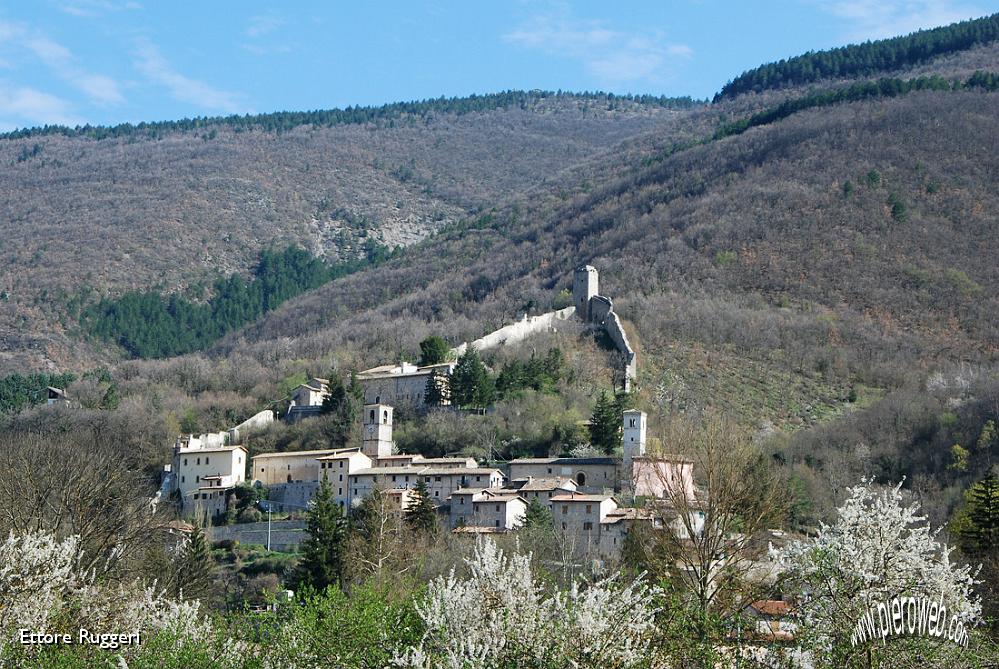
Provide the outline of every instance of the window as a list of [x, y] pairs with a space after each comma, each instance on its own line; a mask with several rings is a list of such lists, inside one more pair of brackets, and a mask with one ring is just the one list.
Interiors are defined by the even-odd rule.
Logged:
[[589, 531], [593, 529], [593, 526], [592, 522], [584, 522], [583, 527], [584, 531]]
[[481, 476], [476, 476], [476, 481], [479, 482], [481, 481]]
[[562, 530], [566, 530], [567, 525], [566, 524], [565, 522], [562, 522], [561, 525]]
[[201, 462], [200, 456], [198, 459], [197, 457], [197, 465], [200, 466]]
[[343, 468], [344, 464], [345, 463], [341, 460], [339, 463], [339, 467], [342, 468]]
[[499, 519], [496, 519], [495, 522], [495, 527], [499, 527], [500, 526], [500, 522]]
[[592, 513], [592, 506], [591, 504], [587, 504], [586, 507], [586, 513], [588, 514]]
[[196, 483], [200, 482], [200, 476], [198, 475], [196, 475]]
[[384, 411], [383, 412], [383, 424], [387, 424], [388, 422], [388, 411], [386, 410]]
[[[436, 482], [441, 482], [442, 478], [440, 476], [436, 476], [435, 479]], [[428, 480], [429, 482], [429, 477]]]
[[291, 467], [290, 468], [290, 464], [287, 465], [287, 470], [290, 471]]
[[260, 471], [263, 473], [264, 471], [265, 473], [265, 468], [262, 467]]
[[341, 496], [343, 495], [343, 490], [342, 488], [338, 488], [338, 495]]
[[460, 496], [459, 499], [459, 503], [462, 505], [464, 505], [465, 501], [465, 497], [464, 496]]
[[209, 465], [209, 458], [210, 457], [206, 456], [205, 461], [205, 465]]
[[404, 478], [405, 483], [406, 482], [409, 482], [409, 477], [407, 474]]
[[343, 480], [343, 474], [339, 474], [339, 481], [342, 482]]
[[437, 490], [435, 492], [435, 497], [439, 497], [441, 491]]
[[633, 428], [636, 427], [636, 421], [634, 418], [630, 418], [632, 419], [629, 419], [629, 427]]
[[431, 481], [431, 477], [425, 477], [425, 481], [426, 483], [430, 483]]
[[[392, 481], [395, 482], [396, 482], [397, 478], [396, 475], [392, 475]], [[407, 478], [408, 480], [408, 477]]]
[[566, 505], [562, 505], [561, 507], [561, 511], [563, 515], [567, 514], [568, 510], [568, 506]]
[[547, 468], [547, 473], [550, 474], [552, 473], [552, 469], [551, 468]]
[[183, 475], [181, 478], [181, 483], [184, 483], [185, 482], [185, 478]]
[[495, 505], [495, 511], [498, 512], [500, 511], [500, 505], [496, 504], [498, 505]]
[[369, 422], [374, 424], [375, 420], [375, 411], [376, 410], [372, 409], [369, 414]]
[[187, 466], [188, 464], [188, 459], [186, 458], [185, 457], [183, 462], [184, 466]]

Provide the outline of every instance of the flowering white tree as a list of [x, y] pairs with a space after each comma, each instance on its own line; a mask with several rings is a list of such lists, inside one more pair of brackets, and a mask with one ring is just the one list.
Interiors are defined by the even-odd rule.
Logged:
[[203, 638], [211, 630], [199, 611], [199, 602], [174, 600], [166, 597], [156, 586], [137, 582], [113, 583], [103, 582], [97, 570], [82, 567], [79, 538], [74, 536], [59, 540], [46, 532], [19, 535], [11, 533], [0, 546], [0, 660], [4, 657], [6, 646], [16, 639], [21, 628], [35, 632], [74, 632], [81, 627], [96, 632], [120, 633], [168, 631], [180, 639]]
[[952, 549], [940, 543], [916, 504], [904, 505], [901, 484], [884, 489], [876, 488], [871, 480], [850, 489], [848, 498], [839, 509], [835, 525], [822, 525], [816, 540], [793, 542], [782, 549], [771, 549], [772, 556], [800, 597], [794, 614], [799, 624], [798, 641], [812, 652], [816, 666], [870, 666], [887, 662], [892, 666], [946, 666], [961, 652], [960, 646], [925, 637], [893, 638], [889, 643], [854, 643], [853, 633], [862, 616], [878, 604], [903, 596], [945, 602], [950, 614], [969, 628], [981, 619], [981, 601], [972, 593], [975, 582], [973, 569], [950, 562]]
[[399, 666], [426, 668], [471, 669], [505, 667], [546, 668], [579, 667], [633, 667], [647, 661], [656, 612], [653, 602], [655, 591], [639, 580], [624, 585], [613, 576], [584, 587], [576, 580], [567, 592], [548, 592], [531, 572], [529, 554], [506, 555], [488, 538], [477, 544], [473, 556], [467, 562], [472, 575], [464, 580], [453, 572], [430, 583], [426, 597], [416, 606], [427, 630], [422, 643], [396, 659]]
[[19, 628], [44, 631], [51, 615], [56, 609], [62, 594], [69, 586], [75, 574], [78, 539], [73, 537], [60, 541], [47, 534], [41, 534], [17, 536], [12, 533], [0, 546], [0, 653], [5, 644], [11, 640]]

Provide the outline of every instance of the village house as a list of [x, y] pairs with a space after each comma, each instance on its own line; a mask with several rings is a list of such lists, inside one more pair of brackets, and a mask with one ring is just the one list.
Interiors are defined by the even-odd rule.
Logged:
[[342, 507], [347, 507], [350, 501], [349, 488], [351, 474], [363, 469], [370, 469], [373, 465], [373, 460], [358, 448], [338, 450], [332, 454], [318, 458], [319, 468], [317, 485], [324, 480], [330, 485], [336, 501]]
[[317, 416], [321, 414], [324, 399], [329, 395], [329, 379], [312, 378], [294, 389], [291, 394], [290, 404], [286, 416], [286, 422], [294, 422], [305, 418]]
[[594, 490], [613, 490], [618, 485], [619, 458], [598, 456], [581, 458], [560, 457], [546, 458], [519, 458], [509, 462], [509, 475], [512, 480], [528, 478], [567, 478], [572, 480], [578, 488], [588, 488]]
[[450, 497], [449, 519], [451, 528], [463, 528], [467, 527], [490, 528], [497, 530], [513, 530], [519, 528], [523, 522], [528, 504], [526, 500], [515, 491], [501, 488], [480, 488], [475, 487], [457, 489]]
[[210, 520], [225, 513], [227, 495], [235, 486], [244, 481], [247, 462], [247, 450], [241, 446], [228, 446], [219, 444], [217, 439], [202, 439], [191, 436], [179, 438], [175, 444], [171, 471], [174, 475], [175, 490], [179, 494], [182, 513]]
[[601, 523], [611, 512], [620, 508], [617, 500], [610, 494], [588, 494], [573, 492], [562, 495], [558, 495], [551, 498], [553, 517], [556, 531], [560, 534], [573, 552], [590, 554], [598, 552], [601, 544]]
[[338, 453], [337, 449], [294, 451], [258, 454], [252, 460], [252, 476], [254, 481], [258, 481], [264, 486], [275, 486], [283, 483], [304, 482], [315, 483], [319, 481], [320, 467], [320, 459]]
[[415, 488], [419, 476], [426, 468], [406, 466], [395, 466], [391, 467], [371, 467], [361, 469], [349, 474], [348, 479], [349, 484], [347, 494], [348, 507], [353, 508], [357, 506], [365, 499], [373, 494], [375, 490], [404, 489]]
[[783, 641], [788, 642], [793, 641], [797, 628], [791, 617], [792, 610], [790, 602], [782, 600], [756, 600], [742, 610], [744, 615], [756, 624], [752, 629], [746, 630], [747, 635], [765, 642]]
[[426, 366], [419, 366], [406, 362], [384, 365], [365, 370], [357, 374], [356, 378], [363, 388], [365, 404], [387, 404], [398, 406], [421, 407], [425, 405], [425, 394], [428, 380], [434, 375], [444, 378], [450, 376], [456, 364], [452, 361]]
[[406, 512], [417, 503], [419, 496], [414, 490], [407, 488], [391, 488], [381, 491], [385, 504], [384, 509], [387, 515], [397, 520], [401, 520]]
[[427, 487], [432, 502], [437, 506], [443, 505], [453, 492], [463, 487], [476, 486], [497, 488], [501, 486], [504, 478], [501, 472], [494, 468], [464, 467], [425, 467], [417, 461], [416, 466], [373, 467], [356, 471], [349, 476], [349, 503], [351, 507], [356, 506], [376, 489], [401, 488], [414, 489], [421, 478]]
[[73, 403], [66, 394], [65, 390], [47, 385], [46, 390], [46, 404], [50, 406], [57, 404], [69, 406]]
[[527, 478], [512, 479], [507, 483], [507, 488], [515, 491], [528, 502], [536, 500], [547, 508], [551, 508], [551, 500], [554, 495], [577, 491], [577, 485], [573, 479], [563, 477], [541, 478], [525, 477]]

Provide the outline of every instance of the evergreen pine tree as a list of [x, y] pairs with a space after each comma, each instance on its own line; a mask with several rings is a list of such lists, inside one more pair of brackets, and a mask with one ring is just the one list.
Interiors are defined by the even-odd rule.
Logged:
[[553, 526], [553, 519], [551, 511], [539, 502], [537, 498], [530, 500], [526, 509], [524, 518], [519, 529], [551, 529]]
[[200, 524], [196, 523], [190, 536], [179, 554], [177, 564], [176, 595], [191, 599], [201, 599], [208, 595], [212, 586], [215, 564], [207, 538]]
[[438, 370], [434, 370], [428, 377], [424, 392], [424, 401], [428, 406], [435, 407], [442, 406], [450, 403], [450, 389], [448, 376]]
[[616, 401], [610, 399], [606, 391], [602, 390], [594, 408], [590, 421], [589, 430], [591, 446], [608, 455], [613, 454], [621, 442], [621, 423]]
[[429, 490], [424, 480], [420, 478], [415, 488], [416, 500], [405, 512], [405, 522], [412, 528], [418, 531], [430, 534], [435, 533], [438, 527], [436, 511], [430, 497]]
[[450, 354], [450, 348], [445, 340], [441, 337], [436, 335], [432, 335], [420, 342], [421, 356], [419, 360], [419, 365], [431, 365], [445, 362]]
[[360, 413], [363, 406], [363, 389], [352, 371], [349, 377], [349, 384], [344, 382], [343, 376], [335, 372], [330, 375], [329, 394], [323, 399], [322, 413], [331, 416], [328, 434], [331, 444], [335, 448], [341, 448], [356, 440], [359, 434]]
[[489, 406], [494, 399], [495, 387], [481, 358], [474, 347], [470, 347], [458, 360], [450, 380], [451, 393], [453, 402], [463, 408], [483, 408]]
[[303, 545], [303, 555], [298, 567], [298, 581], [299, 587], [306, 585], [321, 591], [332, 585], [342, 585], [345, 566], [345, 552], [347, 541], [347, 523], [342, 510], [335, 500], [329, 483], [324, 479], [320, 485], [308, 514], [307, 527], [309, 537]]
[[992, 554], [999, 552], [999, 478], [991, 473], [972, 486], [967, 496], [967, 521], [960, 529], [958, 534], [962, 550], [972, 556]]

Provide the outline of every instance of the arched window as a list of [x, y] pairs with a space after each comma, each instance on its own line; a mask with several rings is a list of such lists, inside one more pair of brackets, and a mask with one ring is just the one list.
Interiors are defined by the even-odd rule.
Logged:
[[578, 486], [584, 486], [586, 481], [586, 475], [582, 472], [578, 472], [575, 478]]

